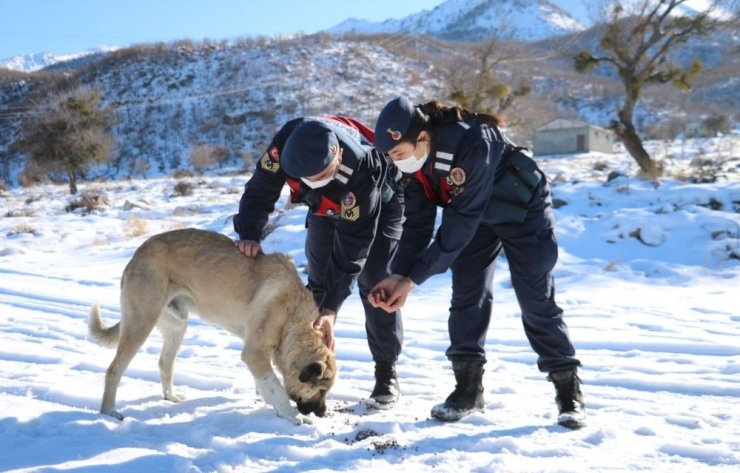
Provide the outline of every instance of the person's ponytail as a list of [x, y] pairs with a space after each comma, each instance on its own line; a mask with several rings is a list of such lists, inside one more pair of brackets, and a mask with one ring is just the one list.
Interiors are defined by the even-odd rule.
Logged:
[[495, 126], [503, 126], [506, 122], [500, 117], [493, 114], [472, 112], [458, 106], [446, 106], [439, 101], [435, 100], [415, 106], [414, 115], [408, 129], [404, 135], [404, 141], [415, 143], [421, 131], [428, 131], [436, 126], [461, 122], [474, 122], [480, 124]]
[[472, 112], [461, 107], [457, 106], [448, 107], [437, 101], [432, 101], [425, 104], [418, 105], [418, 108], [427, 119], [426, 121], [431, 125], [440, 125], [454, 123], [462, 121], [498, 126], [503, 126], [505, 123], [501, 117], [493, 114]]

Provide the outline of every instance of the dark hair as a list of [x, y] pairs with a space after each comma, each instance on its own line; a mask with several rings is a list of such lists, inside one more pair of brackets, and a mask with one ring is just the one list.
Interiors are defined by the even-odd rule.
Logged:
[[493, 114], [472, 112], [459, 106], [446, 106], [439, 101], [435, 100], [424, 104], [416, 105], [414, 112], [414, 116], [408, 129], [405, 134], [404, 141], [415, 142], [421, 131], [428, 131], [435, 126], [454, 123], [462, 121], [467, 122], [473, 122], [484, 125], [495, 126], [503, 126], [505, 122], [502, 117]]

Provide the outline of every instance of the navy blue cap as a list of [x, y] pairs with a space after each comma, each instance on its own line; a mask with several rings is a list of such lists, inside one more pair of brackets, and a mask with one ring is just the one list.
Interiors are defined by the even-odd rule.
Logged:
[[289, 176], [299, 178], [313, 176], [320, 173], [331, 163], [339, 149], [337, 137], [333, 130], [325, 123], [313, 120], [309, 120], [300, 124], [292, 131], [283, 148], [280, 158], [280, 164]]
[[415, 111], [415, 107], [406, 97], [400, 96], [389, 102], [382, 110], [377, 120], [375, 130], [375, 148], [381, 152], [387, 153], [394, 147], [404, 139], [414, 116]]

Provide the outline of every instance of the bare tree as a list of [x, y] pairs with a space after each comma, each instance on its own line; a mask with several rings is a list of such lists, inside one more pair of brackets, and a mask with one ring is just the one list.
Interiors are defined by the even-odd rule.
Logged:
[[646, 85], [672, 83], [675, 87], [686, 90], [691, 87], [690, 79], [700, 73], [702, 66], [700, 61], [694, 60], [690, 66], [683, 68], [671, 62], [669, 53], [678, 46], [683, 44], [693, 37], [707, 35], [717, 24], [711, 19], [712, 7], [693, 16], [689, 16], [679, 13], [679, 7], [687, 0], [641, 0], [633, 11], [628, 12], [619, 0], [613, 5], [600, 40], [601, 55], [596, 55], [588, 50], [583, 50], [574, 57], [574, 64], [577, 71], [582, 73], [589, 72], [602, 63], [615, 67], [624, 86], [625, 96], [623, 104], [617, 112], [618, 120], [611, 121], [611, 127], [623, 142], [627, 150], [648, 177], [658, 177], [662, 172], [645, 149], [634, 125], [634, 112], [642, 90]]
[[217, 164], [221, 167], [228, 157], [228, 153], [225, 147], [221, 146], [214, 146], [204, 143], [199, 143], [192, 148], [189, 158], [191, 165], [195, 168], [197, 172], [201, 174], [208, 168]]
[[102, 91], [82, 86], [65, 93], [52, 97], [48, 105], [39, 106], [25, 122], [21, 138], [14, 144], [26, 153], [30, 164], [50, 172], [62, 172], [67, 175], [71, 194], [77, 194], [77, 180], [79, 175], [87, 170], [90, 165], [110, 160], [114, 150], [114, 142], [108, 130], [114, 121], [112, 112], [101, 105]]
[[189, 160], [191, 164], [196, 170], [198, 172], [202, 174], [203, 170], [208, 167], [213, 165], [217, 162], [212, 155], [210, 145], [203, 143], [199, 143], [193, 147], [190, 153]]
[[464, 108], [475, 111], [501, 113], [511, 106], [517, 98], [527, 96], [530, 92], [530, 85], [524, 80], [515, 88], [501, 80], [494, 71], [504, 62], [511, 57], [505, 52], [499, 39], [492, 38], [473, 47], [472, 55], [458, 56], [454, 61], [449, 69], [448, 79], [449, 97]]

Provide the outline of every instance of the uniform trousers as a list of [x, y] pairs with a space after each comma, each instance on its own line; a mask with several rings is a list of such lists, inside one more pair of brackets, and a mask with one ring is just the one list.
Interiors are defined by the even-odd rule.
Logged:
[[[401, 352], [403, 340], [403, 325], [400, 311], [389, 313], [379, 308], [375, 308], [368, 302], [367, 297], [375, 285], [390, 274], [390, 263], [398, 247], [398, 240], [386, 237], [379, 229], [374, 239], [367, 258], [357, 281], [359, 292], [365, 315], [365, 325], [368, 344], [374, 361], [383, 361], [396, 362]], [[337, 229], [330, 218], [309, 215], [307, 221], [307, 235], [305, 249], [309, 269], [308, 287], [312, 292], [317, 305], [323, 299], [326, 289], [326, 271], [333, 253]]]
[[496, 258], [503, 249], [510, 268], [511, 280], [520, 308], [525, 333], [532, 348], [538, 355], [537, 365], [540, 371], [547, 372], [566, 370], [580, 365], [570, 340], [562, 309], [555, 303], [555, 287], [552, 272], [558, 257], [558, 246], [555, 238], [549, 186], [545, 182], [528, 207], [527, 215], [524, 221], [494, 224], [481, 223], [471, 241], [456, 259], [451, 267], [452, 279], [452, 297], [448, 324], [450, 345], [446, 353], [448, 359], [466, 361], [486, 361], [484, 345], [491, 317], [493, 296], [492, 285]]

